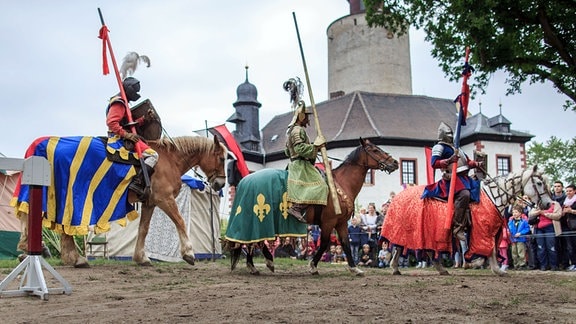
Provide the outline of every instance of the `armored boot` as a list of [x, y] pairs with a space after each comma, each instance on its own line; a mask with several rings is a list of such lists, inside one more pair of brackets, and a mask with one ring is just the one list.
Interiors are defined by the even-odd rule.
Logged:
[[303, 223], [307, 223], [306, 216], [306, 212], [309, 206], [310, 205], [304, 204], [293, 203], [290, 207], [288, 211], [288, 213], [292, 216], [299, 222]]
[[144, 172], [146, 172], [149, 178], [150, 178], [154, 171], [154, 169], [148, 165], [144, 164], [145, 168], [144, 171], [141, 167], [138, 172], [132, 179], [128, 187], [128, 189], [136, 193], [137, 196], [140, 201], [146, 201], [150, 194], [150, 187], [146, 185], [145, 177]]
[[462, 241], [466, 240], [465, 234], [466, 224], [466, 209], [464, 208], [456, 208], [454, 214], [452, 225], [453, 225], [453, 234], [458, 240]]

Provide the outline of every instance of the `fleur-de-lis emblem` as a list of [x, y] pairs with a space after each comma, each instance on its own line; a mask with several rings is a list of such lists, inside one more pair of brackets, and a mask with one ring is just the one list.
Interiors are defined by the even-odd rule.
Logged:
[[279, 208], [284, 219], [287, 219], [289, 215], [288, 212], [288, 210], [290, 206], [292, 203], [288, 202], [287, 197], [287, 192], [284, 192], [282, 196], [282, 200], [279, 205]]
[[267, 214], [270, 213], [271, 207], [269, 204], [265, 203], [266, 201], [265, 197], [261, 192], [257, 197], [257, 203], [253, 208], [254, 213], [259, 219], [261, 223]]
[[239, 204], [239, 207], [238, 205], [236, 211], [235, 216], [241, 213], [242, 212], [242, 208]]

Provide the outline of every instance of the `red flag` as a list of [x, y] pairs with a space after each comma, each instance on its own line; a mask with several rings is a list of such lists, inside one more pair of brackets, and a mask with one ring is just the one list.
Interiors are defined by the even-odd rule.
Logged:
[[239, 146], [233, 136], [228, 130], [225, 124], [224, 124], [207, 129], [209, 132], [218, 138], [225, 143], [228, 148], [237, 158], [237, 164], [238, 170], [243, 178], [250, 173], [246, 163], [244, 159], [243, 154]]
[[102, 46], [103, 52], [102, 50], [103, 60], [103, 74], [105, 75], [109, 74], [109, 70], [107, 56], [107, 46], [108, 34], [108, 30], [107, 26], [103, 25], [100, 30], [99, 32], [99, 36], [98, 36], [103, 42]]

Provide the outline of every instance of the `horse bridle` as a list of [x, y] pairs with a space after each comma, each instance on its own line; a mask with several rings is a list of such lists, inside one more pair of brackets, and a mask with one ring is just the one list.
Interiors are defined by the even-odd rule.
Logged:
[[[385, 163], [389, 160], [393, 158], [390, 155], [383, 151], [383, 152], [387, 154], [389, 156], [383, 161], [379, 160], [375, 155], [367, 149], [368, 146], [375, 147], [377, 146], [371, 143], [363, 146], [362, 147], [366, 154], [372, 158], [372, 159], [378, 163], [379, 170], [383, 171], [389, 174], [392, 172], [388, 170], [387, 171], [386, 167], [391, 165], [389, 163]], [[368, 168], [368, 162], [366, 161], [364, 165], [364, 167]]]
[[[539, 191], [534, 179], [534, 177], [536, 177], [542, 181], [544, 183], [545, 183], [544, 180], [541, 175], [534, 175], [534, 172], [530, 177], [531, 183], [534, 190], [534, 192], [536, 192], [538, 198], [538, 202], [535, 203], [535, 206], [537, 206], [537, 208], [542, 200], [542, 196], [548, 194], [549, 190], [547, 190], [546, 186], [544, 186], [543, 191], [544, 192], [541, 192]], [[523, 171], [522, 174], [523, 175], [525, 171]]]

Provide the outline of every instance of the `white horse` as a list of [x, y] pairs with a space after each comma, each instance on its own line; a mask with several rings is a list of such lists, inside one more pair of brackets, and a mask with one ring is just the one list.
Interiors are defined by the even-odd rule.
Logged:
[[[506, 225], [502, 215], [504, 209], [522, 194], [527, 196], [538, 206], [544, 208], [552, 202], [548, 179], [535, 167], [490, 179], [483, 183], [480, 203], [470, 203], [472, 223], [469, 233], [469, 249], [466, 254], [467, 259], [472, 259], [472, 266], [477, 266], [483, 264], [484, 258], [488, 258], [492, 272], [498, 275], [507, 274], [498, 267], [497, 258], [497, 250], [501, 237], [502, 226]], [[447, 212], [447, 203], [433, 199], [420, 199], [424, 186], [408, 187], [394, 197], [388, 210], [382, 230], [382, 236], [394, 244], [391, 266], [395, 275], [401, 274], [398, 268], [398, 260], [403, 248], [426, 251], [430, 257], [436, 270], [443, 276], [449, 273], [434, 256], [432, 252], [438, 253], [452, 250], [452, 242], [441, 237], [442, 229]]]

